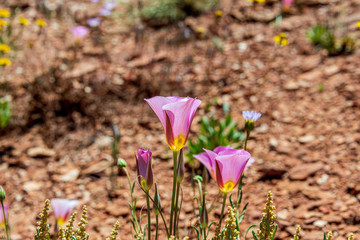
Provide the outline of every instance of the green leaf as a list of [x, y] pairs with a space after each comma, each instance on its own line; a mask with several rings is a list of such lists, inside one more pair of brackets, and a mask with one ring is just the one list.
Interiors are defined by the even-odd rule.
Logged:
[[259, 240], [259, 239], [255, 232], [253, 230], [252, 233], [254, 240]]
[[250, 226], [246, 231], [244, 238], [244, 240], [246, 240], [246, 237], [250, 229], [256, 226], [256, 224], [254, 224]]
[[275, 225], [275, 227], [274, 231], [272, 235], [272, 238], [270, 239], [274, 240], [277, 229], [277, 225]]
[[242, 213], [239, 219], [239, 223], [243, 220], [247, 207], [249, 203], [246, 203], [242, 211]]
[[198, 230], [195, 226], [192, 225], [191, 228], [192, 226], [193, 230], [194, 228], [197, 233], [197, 239], [200, 240], [200, 234]]

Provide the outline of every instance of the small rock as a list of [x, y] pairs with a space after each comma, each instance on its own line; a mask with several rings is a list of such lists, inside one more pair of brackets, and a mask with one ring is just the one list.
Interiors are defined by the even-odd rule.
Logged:
[[48, 157], [52, 157], [57, 153], [54, 150], [46, 148], [40, 147], [34, 147], [29, 149], [28, 148], [27, 155], [30, 157], [35, 158]]
[[318, 180], [317, 178], [317, 182], [320, 186], [321, 185], [327, 182], [329, 177], [327, 174], [323, 174]]
[[324, 221], [328, 221], [326, 222], [338, 224], [342, 222], [342, 218], [341, 216], [333, 215], [325, 215], [324, 217]]
[[336, 65], [331, 65], [333, 66], [326, 67], [324, 70], [324, 74], [328, 76], [331, 76], [339, 72], [340, 70], [340, 68]]
[[78, 169], [74, 169], [72, 170], [71, 170], [67, 173], [61, 176], [61, 180], [64, 182], [70, 182], [75, 180], [78, 178], [80, 171]]
[[314, 222], [313, 225], [315, 225], [317, 227], [322, 228], [329, 222], [322, 220], [318, 220]]
[[314, 55], [306, 57], [303, 58], [301, 68], [304, 72], [309, 71], [317, 67], [318, 67], [321, 62], [321, 55]]
[[101, 137], [100, 137], [95, 140], [95, 144], [101, 149], [107, 148], [108, 147], [112, 144], [113, 140], [113, 138], [109, 136], [103, 136]]
[[284, 167], [280, 166], [263, 166], [263, 167], [258, 170], [258, 171], [262, 173], [262, 175], [261, 179], [279, 179], [286, 173], [286, 169]]
[[313, 175], [317, 172], [323, 168], [323, 164], [319, 163], [315, 163], [313, 164], [309, 164], [299, 165], [292, 168], [289, 172], [289, 178], [292, 180], [304, 180]]
[[287, 90], [291, 91], [298, 90], [299, 88], [299, 84], [297, 82], [293, 81], [288, 81], [290, 82], [285, 83], [284, 88]]
[[313, 135], [304, 135], [306, 136], [302, 136], [298, 138], [298, 141], [301, 143], [306, 143], [311, 142], [315, 140], [315, 136]]
[[40, 189], [44, 186], [43, 185], [41, 182], [29, 181], [24, 184], [23, 189], [24, 191], [29, 193], [30, 192], [37, 191], [42, 190]]

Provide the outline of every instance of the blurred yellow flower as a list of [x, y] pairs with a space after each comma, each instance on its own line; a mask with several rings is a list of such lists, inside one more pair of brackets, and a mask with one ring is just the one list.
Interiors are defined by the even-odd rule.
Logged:
[[24, 26], [29, 25], [29, 20], [23, 17], [19, 17], [19, 24], [24, 25]]
[[222, 17], [223, 13], [221, 10], [219, 10], [215, 12], [216, 17]]
[[285, 33], [281, 33], [278, 35], [274, 36], [274, 42], [282, 46], [284, 46], [288, 45], [287, 35]]
[[11, 15], [9, 11], [5, 9], [0, 9], [0, 17], [10, 17], [10, 15]]
[[198, 34], [203, 34], [205, 31], [206, 30], [202, 27], [198, 27], [196, 31], [197, 31]]
[[0, 30], [2, 26], [7, 26], [7, 21], [6, 20], [0, 19]]
[[6, 53], [10, 51], [11, 49], [8, 45], [4, 44], [0, 44], [0, 52]]
[[357, 24], [356, 24], [359, 29], [360, 29], [360, 21], [357, 21]]
[[7, 58], [0, 58], [0, 66], [10, 66], [12, 64], [11, 60], [10, 60]]
[[45, 27], [47, 24], [44, 20], [40, 19], [37, 19], [36, 22], [37, 25], [41, 27]]

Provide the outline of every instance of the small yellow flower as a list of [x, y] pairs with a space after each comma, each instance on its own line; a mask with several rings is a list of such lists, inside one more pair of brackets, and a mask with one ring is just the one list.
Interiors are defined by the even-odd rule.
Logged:
[[6, 53], [10, 51], [11, 49], [8, 45], [4, 44], [0, 44], [0, 52]]
[[11, 60], [10, 60], [7, 58], [0, 58], [0, 66], [10, 66], [12, 64]]
[[357, 24], [356, 24], [359, 29], [360, 29], [360, 21], [357, 21]]
[[47, 24], [44, 20], [40, 19], [37, 19], [36, 22], [37, 25], [41, 27], [45, 27]]
[[223, 12], [220, 10], [219, 10], [215, 12], [216, 17], [220, 18], [221, 16], [222, 18]]
[[198, 27], [196, 31], [197, 31], [198, 34], [203, 34], [205, 31], [206, 30], [202, 27]]
[[0, 9], [0, 17], [5, 17], [3, 18], [10, 17], [10, 15], [11, 15], [9, 11], [5, 9]]
[[264, 0], [255, 0], [259, 3], [264, 3], [266, 1]]
[[3, 26], [7, 26], [7, 21], [2, 19], [0, 19], [0, 28]]
[[24, 25], [24, 26], [29, 25], [29, 20], [23, 17], [19, 17], [19, 24]]
[[274, 36], [274, 42], [282, 46], [284, 46], [288, 45], [287, 35], [285, 33], [281, 33], [278, 35]]

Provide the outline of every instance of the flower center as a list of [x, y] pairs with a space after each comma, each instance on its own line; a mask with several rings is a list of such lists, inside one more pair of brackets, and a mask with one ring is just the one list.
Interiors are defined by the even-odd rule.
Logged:
[[235, 187], [235, 183], [231, 182], [233, 181], [229, 181], [223, 185], [225, 186], [220, 190], [227, 193], [228, 192], [232, 191]]
[[182, 135], [179, 135], [178, 137], [174, 139], [173, 143], [170, 145], [169, 143], [169, 146], [171, 150], [176, 152], [182, 149], [184, 146], [186, 142], [185, 136], [184, 138]]

